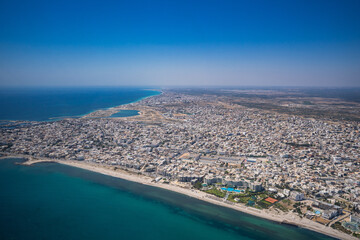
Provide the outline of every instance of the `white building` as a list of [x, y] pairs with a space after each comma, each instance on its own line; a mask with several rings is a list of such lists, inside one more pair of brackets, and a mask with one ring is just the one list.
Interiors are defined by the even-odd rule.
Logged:
[[283, 189], [283, 193], [285, 196], [289, 196], [290, 194], [290, 190], [288, 189]]
[[290, 194], [290, 198], [296, 201], [300, 201], [304, 200], [304, 194], [296, 191], [291, 191]]
[[325, 211], [324, 211], [322, 215], [323, 217], [324, 218], [329, 220], [333, 218], [338, 215], [336, 210], [327, 210]]

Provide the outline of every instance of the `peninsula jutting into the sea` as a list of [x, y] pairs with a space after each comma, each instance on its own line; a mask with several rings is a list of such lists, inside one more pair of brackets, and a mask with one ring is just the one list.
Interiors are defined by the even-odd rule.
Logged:
[[52, 1], [0, 0], [0, 240], [67, 239], [106, 240], [301, 240], [360, 239], [360, 0], [255, 0], [118, 0], [72, 0]]
[[[330, 90], [286, 89], [163, 89], [161, 95], [149, 97], [137, 102], [92, 112], [80, 118], [70, 118], [52, 122], [34, 122], [14, 121], [3, 124], [0, 130], [1, 153], [3, 158], [18, 157], [26, 158], [24, 166], [45, 162], [55, 162], [177, 192], [208, 202], [267, 219], [308, 229], [340, 239], [354, 239], [359, 236], [360, 210], [359, 140], [360, 104], [356, 98], [348, 99], [355, 90], [337, 90], [348, 91], [347, 98], [333, 94], [331, 99], [326, 93]], [[108, 118], [123, 110], [134, 110], [139, 115]]]

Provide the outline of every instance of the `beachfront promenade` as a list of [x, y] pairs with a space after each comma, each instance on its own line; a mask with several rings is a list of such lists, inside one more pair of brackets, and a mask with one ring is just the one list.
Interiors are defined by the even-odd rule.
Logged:
[[[170, 91], [166, 91], [159, 95], [116, 108], [141, 111], [139, 116], [120, 118], [91, 118], [99, 115], [95, 112], [81, 119], [67, 119], [59, 121], [30, 124], [13, 128], [1, 128], [1, 149], [4, 154], [30, 156], [35, 160], [45, 159], [131, 180], [164, 188], [262, 217], [281, 222], [293, 223], [310, 229], [341, 238], [352, 238], [326, 225], [335, 218], [350, 222], [336, 206], [355, 215], [360, 203], [359, 155], [360, 156], [358, 123], [344, 121], [340, 122], [306, 118], [251, 109], [232, 103], [229, 99], [203, 95], [191, 95]], [[269, 204], [264, 200], [270, 196], [279, 202]], [[328, 206], [305, 200], [310, 198], [322, 203], [326, 199]], [[228, 192], [221, 187], [230, 187], [238, 191]], [[197, 182], [201, 183], [200, 190], [193, 189]], [[220, 198], [210, 194], [219, 194]], [[153, 181], [160, 178], [158, 182]]]

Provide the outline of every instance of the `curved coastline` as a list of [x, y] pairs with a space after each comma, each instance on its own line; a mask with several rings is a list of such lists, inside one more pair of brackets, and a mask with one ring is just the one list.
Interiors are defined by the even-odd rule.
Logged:
[[[16, 164], [31, 165], [39, 163], [44, 163], [48, 162], [60, 164], [93, 172], [100, 174], [117, 178], [145, 185], [159, 188], [174, 192], [216, 205], [228, 208], [247, 214], [264, 219], [282, 224], [303, 228], [335, 238], [340, 239], [358, 239], [354, 237], [341, 232], [306, 219], [294, 218], [294, 215], [286, 214], [276, 215], [266, 211], [240, 205], [230, 204], [222, 201], [222, 199], [214, 197], [214, 196], [198, 190], [185, 188], [173, 183], [169, 184], [157, 183], [151, 178], [147, 176], [138, 174], [120, 169], [111, 169], [115, 166], [102, 165], [84, 161], [83, 162], [79, 161], [54, 159], [46, 158], [33, 158], [32, 156], [17, 154], [10, 154], [6, 155], [3, 155], [0, 159], [17, 158], [26, 159], [26, 160]], [[131, 102], [107, 108], [105, 109], [107, 110], [120, 107], [141, 101], [147, 98], [163, 94], [163, 92], [155, 90], [159, 93], [144, 97]], [[93, 111], [94, 112], [99, 111], [100, 109]]]
[[[100, 110], [109, 110], [115, 108], [121, 107], [122, 106], [131, 104], [139, 102], [147, 98], [149, 98], [155, 96], [161, 95], [163, 92], [160, 90], [155, 90], [139, 89], [141, 90], [157, 92], [158, 93], [156, 93], [146, 96], [140, 98], [131, 102], [126, 103], [118, 105], [111, 106], [109, 107], [96, 109], [88, 112], [87, 113], [75, 116], [73, 116], [55, 117], [59, 120], [65, 119], [68, 118], [81, 118], [93, 113]], [[50, 118], [53, 119], [55, 118]]]
[[[137, 99], [135, 95], [135, 100], [131, 101], [127, 101], [125, 96], [122, 101], [120, 98], [120, 102], [124, 102], [119, 104], [104, 101], [106, 102], [99, 101], [102, 103], [96, 105], [105, 105], [105, 107], [97, 106], [99, 107], [93, 106], [93, 109], [88, 110], [82, 109], [88, 112], [82, 113], [78, 108], [82, 106], [75, 106], [76, 110], [65, 113], [56, 108], [55, 107], [56, 114], [54, 111], [37, 113], [36, 117], [29, 117], [29, 112], [26, 112], [24, 117], [21, 110], [16, 111], [22, 114], [16, 116], [8, 115], [2, 115], [3, 119], [0, 120], [0, 122], [8, 123], [9, 122], [52, 122], [61, 120], [65, 119], [78, 118], [85, 116], [97, 111], [106, 110], [137, 102], [150, 97], [162, 94], [162, 91], [158, 89], [149, 89], [139, 88], [135, 90], [141, 92], [143, 96], [138, 98]], [[12, 101], [14, 97], [22, 96], [21, 92], [15, 94], [21, 94], [18, 96], [13, 94], [10, 99], [7, 99], [7, 101]], [[38, 110], [39, 99], [37, 99], [34, 106]], [[56, 104], [62, 104], [59, 96], [57, 96], [57, 100]], [[25, 99], [29, 97], [30, 93], [27, 96], [25, 93]], [[83, 99], [84, 101], [88, 101], [90, 99]], [[57, 114], [62, 114], [64, 115], [57, 116]], [[48, 107], [52, 108], [52, 104]], [[40, 99], [45, 101], [47, 99]], [[17, 109], [16, 107], [11, 109]], [[67, 107], [71, 107], [70, 105]], [[24, 99], [21, 100], [24, 101]], [[29, 103], [29, 101], [26, 102]], [[23, 107], [25, 106], [21, 105]], [[41, 114], [41, 116], [38, 115]]]
[[303, 223], [296, 222], [296, 220], [293, 221], [284, 219], [271, 214], [265, 214], [261, 211], [247, 207], [231, 205], [221, 201], [213, 199], [211, 195], [205, 193], [197, 190], [191, 189], [182, 188], [176, 185], [159, 183], [154, 183], [151, 178], [146, 177], [134, 176], [129, 174], [127, 175], [125, 171], [121, 173], [115, 172], [110, 170], [104, 169], [94, 166], [84, 164], [78, 164], [73, 162], [55, 161], [57, 163], [79, 168], [98, 173], [142, 184], [150, 186], [157, 187], [170, 191], [176, 192], [187, 196], [213, 204], [229, 208], [248, 214], [268, 220], [276, 222], [281, 224], [285, 224], [300, 227], [332, 237], [342, 239], [357, 239], [351, 236], [343, 234], [332, 229], [324, 226], [316, 227]]
[[[141, 101], [145, 99], [163, 94], [163, 91], [158, 91], [150, 90], [157, 93], [143, 97], [131, 102], [122, 104], [107, 108], [102, 109], [98, 109], [87, 114], [82, 115], [80, 118], [107, 118], [111, 117], [111, 115], [115, 114], [120, 111], [122, 110], [121, 107], [133, 104]], [[143, 114], [141, 110], [138, 110], [138, 114], [133, 116], [139, 116]], [[114, 119], [118, 118], [119, 117], [114, 117]], [[132, 116], [127, 116], [130, 117], [134, 117]], [[126, 110], [130, 110], [132, 109], [128, 109]], [[133, 109], [136, 110], [138, 109]], [[117, 112], [112, 112], [115, 111]]]
[[239, 205], [234, 205], [224, 202], [220, 199], [215, 198], [211, 195], [204, 192], [193, 189], [184, 188], [173, 183], [167, 184], [154, 182], [153, 179], [147, 176], [141, 175], [120, 169], [113, 170], [113, 166], [105, 165], [101, 165], [84, 161], [63, 160], [43, 158], [32, 158], [31, 156], [16, 154], [11, 154], [0, 158], [1, 159], [15, 158], [28, 159], [17, 164], [20, 164], [29, 166], [34, 164], [50, 162], [69, 166], [121, 179], [149, 186], [160, 188], [185, 195], [212, 204], [232, 209], [250, 215], [282, 224], [294, 226], [306, 229], [338, 239], [344, 239], [355, 240], [356, 238], [331, 228], [319, 224], [307, 219], [297, 219], [290, 215], [275, 215], [265, 211]]

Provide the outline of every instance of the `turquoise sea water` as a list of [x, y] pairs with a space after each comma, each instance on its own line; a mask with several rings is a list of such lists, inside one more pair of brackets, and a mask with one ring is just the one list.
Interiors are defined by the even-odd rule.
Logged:
[[134, 102], [145, 97], [159, 94], [161, 92], [155, 91], [132, 88], [101, 87], [101, 88], [90, 87], [80, 88], [73, 87], [71, 88], [6, 88], [0, 89], [0, 120], [19, 120], [46, 121], [64, 117], [71, 117], [80, 116], [91, 112], [97, 110]]
[[198, 200], [176, 193], [115, 178], [67, 166], [51, 163], [44, 163], [31, 166], [14, 165], [15, 159], [1, 159], [0, 166], [0, 239], [133, 239], [137, 240], [152, 239], [160, 240], [165, 239], [204, 239], [208, 240], [231, 239], [300, 239], [332, 239], [323, 235], [293, 226], [282, 225]]

